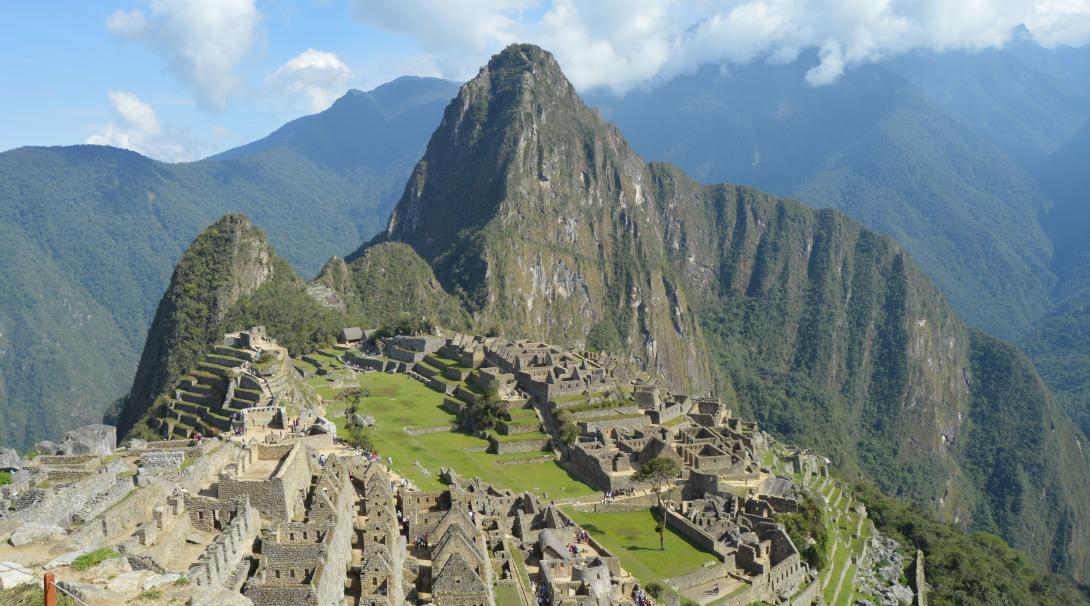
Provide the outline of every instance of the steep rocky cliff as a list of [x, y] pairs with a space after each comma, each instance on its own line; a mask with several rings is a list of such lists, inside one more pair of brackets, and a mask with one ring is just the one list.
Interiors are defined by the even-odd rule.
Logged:
[[[779, 436], [831, 453], [840, 466], [874, 478], [887, 491], [913, 498], [952, 519], [997, 531], [1042, 560], [1085, 577], [1090, 571], [1085, 551], [1090, 484], [1087, 461], [1069, 424], [1019, 353], [972, 334], [900, 246], [833, 211], [818, 211], [744, 187], [699, 185], [674, 166], [644, 163], [616, 130], [579, 99], [551, 56], [537, 47], [515, 44], [493, 58], [449, 105], [384, 232], [375, 242], [405, 242], [430, 264], [443, 287], [465, 304], [480, 327], [497, 327], [502, 333], [621, 351], [666, 377], [676, 388], [697, 393], [716, 391]], [[1010, 392], [996, 364], [1019, 372], [1017, 422], [1010, 422]], [[999, 443], [987, 428], [1002, 420], [1010, 429]], [[1038, 461], [1016, 445], [1038, 444]], [[1064, 546], [1064, 557], [1054, 555], [1053, 540]], [[1034, 532], [1025, 532], [1024, 520], [1033, 520]]]
[[655, 369], [679, 387], [702, 394], [713, 389], [709, 359], [685, 289], [671, 269], [647, 166], [627, 145], [618, 132], [582, 103], [552, 57], [537, 47], [519, 46], [498, 55], [462, 91], [446, 111], [388, 224], [385, 239], [407, 243], [432, 265], [444, 288], [464, 301], [479, 323], [507, 334], [627, 351], [646, 367]]

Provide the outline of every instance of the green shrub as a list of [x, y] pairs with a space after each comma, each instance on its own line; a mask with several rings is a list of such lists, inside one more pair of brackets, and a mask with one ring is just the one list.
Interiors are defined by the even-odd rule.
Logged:
[[78, 571], [84, 571], [89, 569], [104, 561], [121, 556], [113, 547], [102, 547], [78, 557], [72, 562], [72, 568]]

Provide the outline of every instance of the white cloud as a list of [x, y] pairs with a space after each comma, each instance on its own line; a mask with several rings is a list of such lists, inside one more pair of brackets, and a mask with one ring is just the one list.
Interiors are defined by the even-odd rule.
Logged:
[[114, 106], [114, 120], [100, 128], [98, 132], [87, 138], [86, 143], [119, 147], [131, 150], [162, 161], [173, 162], [189, 160], [194, 157], [195, 145], [190, 141], [176, 134], [165, 133], [156, 115], [154, 108], [131, 92], [110, 90], [108, 94]]
[[269, 75], [266, 80], [269, 85], [293, 97], [304, 97], [311, 112], [319, 112], [329, 107], [335, 99], [344, 93], [351, 83], [353, 76], [352, 70], [336, 54], [312, 49], [307, 50], [286, 62]]
[[112, 34], [143, 43], [165, 58], [171, 71], [178, 77], [193, 85], [202, 104], [218, 109], [225, 108], [229, 97], [241, 87], [241, 81], [235, 73], [236, 68], [249, 52], [253, 45], [260, 19], [260, 15], [253, 0], [153, 0], [148, 10], [117, 11], [109, 16], [106, 22], [107, 30]]
[[354, 0], [353, 15], [369, 24], [410, 37], [435, 57], [435, 63], [446, 77], [466, 78], [487, 56], [513, 40], [535, 42], [554, 52], [572, 81], [580, 88], [608, 87], [620, 93], [642, 83], [688, 71], [707, 63], [743, 64], [756, 60], [791, 62], [805, 49], [818, 49], [819, 62], [806, 75], [812, 86], [832, 83], [847, 69], [900, 53], [996, 47], [1005, 43], [1016, 29], [1024, 24], [1042, 46], [1083, 45], [1090, 41], [1090, 0], [600, 0], [595, 2], [552, 0], [546, 3], [527, 0], [471, 0], [462, 3], [445, 0], [409, 0], [393, 3]]
[[357, 19], [390, 31], [410, 34], [424, 50], [432, 54], [432, 60], [444, 74], [461, 78], [481, 66], [480, 56], [486, 57], [499, 48], [519, 40], [523, 33], [522, 12], [541, 4], [540, 0], [402, 0], [387, 2], [377, 2], [373, 0], [352, 0], [352, 11]]

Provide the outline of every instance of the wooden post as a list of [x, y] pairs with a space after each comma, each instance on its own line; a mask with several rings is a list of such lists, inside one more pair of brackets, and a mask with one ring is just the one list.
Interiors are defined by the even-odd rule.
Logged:
[[56, 606], [57, 602], [55, 576], [53, 572], [47, 572], [44, 577], [44, 606]]

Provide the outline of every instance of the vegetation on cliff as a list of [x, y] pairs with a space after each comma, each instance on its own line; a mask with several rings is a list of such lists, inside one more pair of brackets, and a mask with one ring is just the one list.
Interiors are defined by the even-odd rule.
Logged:
[[125, 435], [144, 416], [175, 381], [198, 362], [211, 346], [219, 342], [225, 333], [258, 324], [265, 325], [269, 334], [294, 355], [300, 355], [332, 343], [345, 321], [339, 312], [322, 306], [307, 294], [306, 285], [266, 241], [264, 233], [240, 215], [227, 215], [206, 229], [183, 254], [157, 312], [129, 395], [119, 417], [119, 431]]
[[868, 514], [879, 530], [909, 547], [922, 550], [924, 554], [926, 581], [929, 587], [928, 603], [937, 606], [981, 606], [997, 604], [1019, 604], [1049, 606], [1063, 606], [1090, 603], [1088, 588], [1075, 585], [1068, 578], [1046, 572], [1040, 564], [1011, 548], [1000, 538], [985, 532], [968, 533], [952, 525], [935, 521], [933, 517], [906, 502], [885, 496], [871, 484], [860, 484], [855, 487], [854, 495], [866, 505]]

